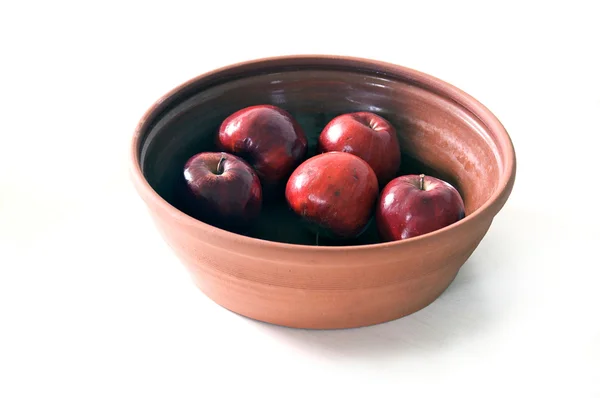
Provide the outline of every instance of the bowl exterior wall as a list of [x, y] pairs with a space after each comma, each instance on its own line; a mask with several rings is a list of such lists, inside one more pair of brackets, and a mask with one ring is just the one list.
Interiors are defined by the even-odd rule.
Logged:
[[424, 240], [417, 242], [410, 249], [403, 246], [390, 247], [380, 253], [376, 251], [337, 253], [326, 257], [319, 253], [293, 258], [274, 257], [272, 253], [213, 239], [184, 224], [174, 224], [168, 214], [161, 214], [161, 209], [154, 209], [153, 218], [162, 236], [186, 267], [197, 286], [216, 303], [234, 312], [254, 319], [283, 326], [312, 329], [332, 329], [358, 327], [376, 324], [400, 318], [426, 307], [442, 294], [451, 283], [460, 269], [476, 248], [492, 223], [483, 220], [477, 227], [439, 236], [435, 242]]

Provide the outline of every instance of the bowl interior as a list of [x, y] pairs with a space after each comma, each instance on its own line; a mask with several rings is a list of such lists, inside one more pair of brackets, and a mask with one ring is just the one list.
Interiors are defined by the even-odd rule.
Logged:
[[[139, 157], [143, 174], [153, 189], [171, 205], [194, 217], [194, 212], [187, 199], [182, 171], [187, 158], [199, 152], [214, 150], [214, 139], [221, 122], [230, 114], [246, 106], [261, 104], [271, 104], [279, 106], [291, 113], [299, 122], [309, 139], [308, 157], [315, 154], [317, 138], [324, 126], [338, 114], [356, 111], [371, 111], [388, 119], [397, 129], [402, 151], [402, 164], [399, 174], [424, 173], [444, 179], [454, 185], [460, 192], [465, 202], [467, 216], [485, 203], [497, 187], [502, 165], [497, 144], [477, 116], [447, 96], [429, 89], [418, 82], [370, 72], [311, 68], [303, 69], [299, 68], [237, 77], [203, 88], [174, 102], [149, 128], [141, 142]], [[289, 211], [283, 198], [265, 205], [259, 223], [245, 234], [258, 238], [281, 242], [310, 245], [315, 244], [315, 236], [305, 228], [295, 215]], [[336, 242], [319, 239], [319, 245], [360, 245], [380, 242], [374, 221], [368, 230], [354, 241]]]

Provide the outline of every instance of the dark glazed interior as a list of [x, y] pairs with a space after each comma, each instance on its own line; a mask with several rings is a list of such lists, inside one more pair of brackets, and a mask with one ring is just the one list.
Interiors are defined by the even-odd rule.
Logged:
[[[444, 179], [457, 187], [464, 199], [468, 215], [484, 204], [497, 187], [502, 164], [496, 143], [476, 116], [456, 102], [407, 80], [373, 72], [356, 72], [343, 68], [297, 68], [292, 70], [284, 68], [267, 73], [233, 77], [227, 81], [209, 82], [203, 87], [200, 82], [175, 99], [143, 135], [140, 151], [141, 166], [145, 177], [156, 192], [175, 207], [193, 216], [193, 209], [186, 203], [182, 170], [185, 162], [190, 156], [202, 151], [214, 150], [214, 138], [220, 124], [228, 115], [244, 107], [259, 104], [271, 104], [279, 106], [291, 113], [302, 126], [309, 139], [309, 156], [314, 155], [318, 135], [324, 126], [338, 114], [355, 111], [371, 111], [389, 120], [397, 129], [402, 150], [402, 162], [400, 174], [424, 173]], [[315, 238], [288, 209], [284, 200], [266, 205], [256, 228], [244, 233], [257, 238], [289, 243], [315, 244]], [[355, 241], [335, 242], [320, 241], [320, 245], [363, 244], [380, 242], [373, 222], [369, 230]]]

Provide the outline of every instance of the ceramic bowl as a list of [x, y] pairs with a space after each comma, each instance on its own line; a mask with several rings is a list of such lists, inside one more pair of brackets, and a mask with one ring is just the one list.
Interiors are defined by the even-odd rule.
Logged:
[[[158, 230], [180, 260], [184, 263], [197, 286], [215, 302], [236, 313], [258, 320], [291, 327], [326, 329], [365, 326], [400, 318], [429, 305], [450, 285], [460, 268], [474, 251], [510, 195], [514, 183], [516, 168], [515, 152], [507, 132], [492, 113], [468, 94], [432, 76], [404, 67], [372, 60], [329, 56], [288, 56], [250, 61], [226, 67], [199, 76], [179, 86], [157, 101], [142, 118], [135, 131], [131, 147], [131, 164], [133, 181]], [[196, 219], [181, 199], [183, 163], [194, 153], [213, 149], [214, 136], [221, 122], [234, 111], [254, 104], [274, 104], [287, 110], [299, 121], [309, 138], [309, 154], [314, 154], [317, 136], [327, 122], [340, 113], [355, 111], [371, 111], [389, 119], [397, 128], [403, 159], [400, 174], [423, 172], [445, 179], [457, 187], [465, 201], [466, 217], [457, 223], [428, 234], [402, 241], [381, 243], [374, 228], [351, 242], [322, 242], [316, 247], [314, 237], [281, 202], [267, 204], [255, 229], [244, 235], [216, 228]]]

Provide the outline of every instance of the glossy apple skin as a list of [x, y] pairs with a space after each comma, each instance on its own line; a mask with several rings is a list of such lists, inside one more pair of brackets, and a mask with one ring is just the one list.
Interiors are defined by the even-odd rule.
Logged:
[[[194, 215], [203, 221], [219, 227], [236, 229], [248, 227], [259, 216], [262, 205], [262, 188], [257, 174], [245, 161], [234, 155], [222, 152], [204, 152], [193, 156], [186, 163], [183, 172], [187, 187], [192, 196], [190, 202]], [[220, 159], [224, 159], [219, 167]]]
[[284, 183], [294, 169], [305, 157], [307, 150], [307, 138], [301, 127], [288, 112], [278, 107], [270, 105], [256, 105], [239, 110], [225, 119], [221, 125], [218, 133], [217, 146], [222, 150], [239, 156], [246, 160], [255, 169], [261, 180], [264, 189]]
[[367, 162], [375, 172], [381, 187], [395, 177], [401, 164], [401, 151], [395, 128], [385, 119], [371, 112], [357, 112], [339, 115], [328, 123], [319, 136], [318, 149], [319, 153], [334, 151], [348, 152], [358, 156]]
[[466, 215], [463, 201], [458, 191], [450, 184], [442, 180], [429, 176], [423, 176], [423, 189], [420, 188], [420, 175], [406, 175], [395, 178], [384, 187], [379, 198], [376, 213], [376, 221], [379, 233], [382, 239], [388, 241], [402, 240], [432, 232], [458, 221]]
[[378, 183], [375, 174], [371, 168], [365, 161], [354, 155], [341, 152], [327, 152], [310, 158], [301, 164], [292, 174], [287, 183], [285, 192], [287, 202], [293, 211], [307, 221], [318, 232], [333, 239], [344, 239], [356, 237], [363, 232], [373, 215], [378, 193]]

